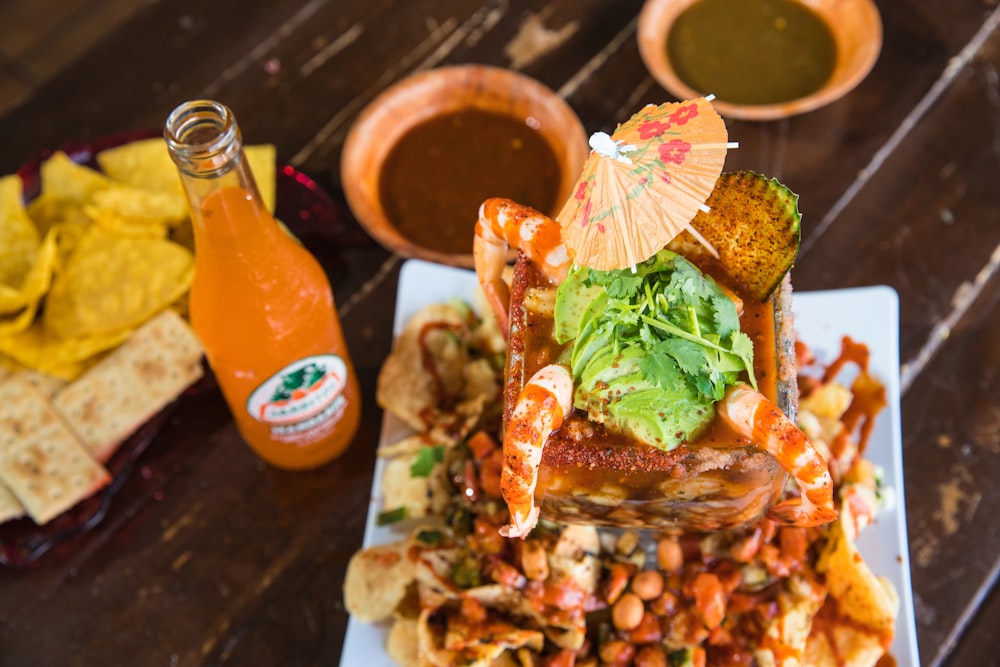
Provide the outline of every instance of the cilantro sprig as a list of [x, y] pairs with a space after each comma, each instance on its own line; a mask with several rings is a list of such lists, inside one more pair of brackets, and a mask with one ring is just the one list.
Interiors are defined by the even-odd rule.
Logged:
[[606, 422], [653, 445], [668, 449], [697, 434], [712, 418], [712, 405], [723, 397], [726, 387], [745, 377], [755, 386], [752, 340], [741, 331], [735, 304], [712, 279], [703, 275], [694, 265], [675, 253], [664, 250], [632, 270], [598, 271], [578, 266], [560, 286], [556, 306], [556, 332], [565, 340], [575, 339], [570, 361], [576, 385], [576, 407], [587, 410], [592, 420]]

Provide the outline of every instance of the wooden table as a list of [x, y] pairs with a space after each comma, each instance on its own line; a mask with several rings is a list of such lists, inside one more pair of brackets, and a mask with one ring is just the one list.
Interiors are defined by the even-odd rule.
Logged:
[[[345, 566], [361, 542], [381, 413], [374, 401], [375, 378], [391, 344], [391, 323], [399, 260], [369, 239], [349, 216], [339, 186], [338, 160], [345, 134], [356, 115], [376, 93], [412, 72], [445, 64], [475, 62], [517, 67], [560, 93], [578, 113], [588, 130], [609, 130], [643, 104], [671, 99], [644, 70], [634, 39], [640, 0], [493, 1], [281, 0], [266, 2], [175, 0], [145, 5], [0, 119], [0, 173], [9, 173], [40, 150], [136, 128], [157, 128], [178, 102], [208, 95], [232, 106], [249, 142], [275, 142], [280, 159], [315, 177], [342, 207], [342, 221], [318, 251], [330, 274], [365, 397], [363, 424], [349, 453], [323, 470], [295, 474], [268, 469], [241, 443], [222, 400], [212, 391], [182, 405], [153, 443], [99, 527], [49, 553], [27, 571], [0, 570], [0, 662], [4, 665], [336, 665], [347, 619], [340, 596]], [[792, 119], [763, 123], [729, 121], [729, 132], [742, 146], [728, 157], [727, 169], [750, 168], [781, 179], [802, 197], [803, 246], [793, 277], [799, 290], [889, 284], [900, 293], [905, 487], [919, 642], [923, 665], [997, 665], [1000, 594], [994, 587], [1000, 570], [1000, 491], [992, 481], [1000, 477], [1000, 271], [1000, 129], [997, 112], [1000, 102], [1000, 11], [995, 0], [880, 0], [886, 40], [877, 66], [858, 88], [835, 105]]]

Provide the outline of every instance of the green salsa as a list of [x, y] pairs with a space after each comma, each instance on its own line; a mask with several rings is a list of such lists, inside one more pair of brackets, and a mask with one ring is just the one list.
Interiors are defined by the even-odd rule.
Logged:
[[714, 94], [720, 101], [756, 105], [772, 104], [790, 101], [813, 93], [824, 85], [833, 72], [837, 55], [835, 40], [827, 23], [815, 12], [800, 2], [793, 0], [699, 0], [682, 12], [672, 27], [667, 40], [667, 54], [679, 78], [692, 88], [704, 94]]

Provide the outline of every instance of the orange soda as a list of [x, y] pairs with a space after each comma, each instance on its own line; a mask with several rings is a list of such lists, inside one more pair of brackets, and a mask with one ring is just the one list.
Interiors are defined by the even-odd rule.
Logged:
[[325, 464], [343, 452], [352, 440], [360, 420], [360, 393], [325, 272], [313, 256], [279, 226], [262, 201], [242, 149], [242, 139], [232, 111], [217, 102], [202, 100], [179, 105], [166, 121], [165, 137], [187, 194], [195, 237], [195, 273], [190, 293], [191, 321], [242, 437], [265, 462], [283, 469], [309, 469]]

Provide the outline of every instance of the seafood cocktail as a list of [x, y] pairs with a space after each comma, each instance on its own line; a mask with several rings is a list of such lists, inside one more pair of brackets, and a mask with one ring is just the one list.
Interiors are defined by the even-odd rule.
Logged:
[[[765, 516], [785, 525], [811, 526], [834, 519], [831, 479], [825, 461], [794, 423], [795, 371], [788, 274], [798, 242], [798, 214], [795, 197], [777, 182], [749, 172], [722, 175], [709, 202], [711, 212], [694, 218], [702, 243], [684, 232], [655, 255], [629, 268], [604, 271], [573, 265], [556, 221], [509, 200], [491, 199], [482, 205], [476, 230], [475, 255], [478, 277], [503, 329], [510, 334], [505, 396], [502, 490], [512, 518], [502, 533], [510, 537], [525, 537], [540, 515], [561, 521], [699, 531], [741, 528]], [[521, 250], [510, 288], [500, 277], [509, 246]], [[786, 497], [786, 482], [791, 478], [796, 489]]]

